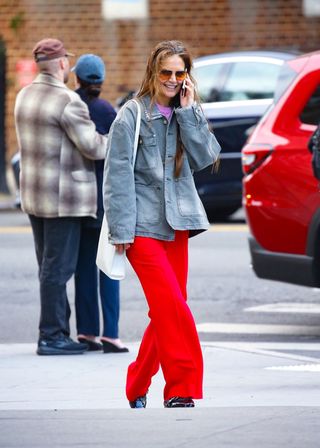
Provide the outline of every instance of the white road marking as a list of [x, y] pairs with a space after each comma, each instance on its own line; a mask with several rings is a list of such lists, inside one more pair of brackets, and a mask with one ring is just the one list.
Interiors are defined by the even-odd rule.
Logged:
[[[254, 342], [243, 342], [229, 341], [227, 342], [202, 342], [202, 347], [212, 347], [245, 352], [270, 357], [274, 357], [293, 360], [303, 362], [308, 362], [319, 363], [319, 357], [308, 356], [302, 356], [294, 352], [298, 351], [311, 351], [315, 352], [319, 351], [319, 356], [320, 356], [320, 343], [298, 343], [294, 342], [290, 343], [272, 342], [274, 343]], [[290, 350], [292, 353], [286, 353], [285, 350]]]
[[224, 348], [231, 348], [229, 347], [237, 348], [241, 348], [247, 350], [252, 349], [275, 350], [284, 350], [307, 351], [320, 351], [320, 343], [312, 342], [305, 342], [301, 343], [293, 342], [249, 342], [227, 341], [219, 341], [217, 342], [213, 341], [208, 342], [203, 342], [204, 345], [217, 346]]
[[249, 232], [248, 227], [246, 224], [225, 224], [227, 225], [221, 224], [214, 224], [210, 226], [209, 231], [212, 232]]
[[[245, 224], [215, 224], [210, 226], [209, 231], [212, 232], [248, 232], [248, 226]], [[29, 226], [0, 226], [0, 234], [24, 233], [31, 233], [31, 227]]]
[[214, 333], [237, 334], [261, 334], [276, 335], [309, 336], [311, 335], [316, 336], [320, 336], [320, 326], [285, 325], [275, 325], [259, 324], [239, 323], [234, 324], [226, 323], [217, 323], [211, 322], [209, 323], [202, 323], [197, 325], [198, 332], [203, 333]]
[[4, 226], [0, 226], [0, 234], [28, 234], [32, 232], [31, 227], [29, 226], [18, 226], [14, 227]]
[[245, 308], [244, 311], [246, 312], [277, 313], [291, 313], [298, 314], [296, 313], [313, 314], [320, 314], [320, 304], [312, 303], [305, 303], [283, 302], [279, 302], [277, 303], [268, 304]]
[[278, 366], [266, 367], [265, 370], [271, 370], [286, 371], [305, 372], [320, 372], [320, 364], [306, 364], [302, 365], [282, 366]]

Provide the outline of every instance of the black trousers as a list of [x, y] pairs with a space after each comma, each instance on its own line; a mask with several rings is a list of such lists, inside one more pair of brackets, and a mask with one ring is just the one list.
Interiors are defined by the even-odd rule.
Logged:
[[39, 328], [40, 334], [40, 338], [49, 339], [53, 339], [58, 338], [64, 335], [69, 336], [70, 332], [69, 326], [70, 308], [67, 296], [67, 283], [76, 270], [79, 247], [81, 226], [81, 218], [74, 217], [58, 218], [41, 218], [29, 215], [33, 233], [36, 253], [39, 269], [40, 293], [41, 307]]

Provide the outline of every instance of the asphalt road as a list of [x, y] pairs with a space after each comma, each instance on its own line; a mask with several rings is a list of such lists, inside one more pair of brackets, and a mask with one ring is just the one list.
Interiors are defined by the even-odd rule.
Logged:
[[[202, 341], [287, 342], [318, 341], [320, 336], [320, 290], [258, 279], [251, 270], [247, 239], [248, 231], [242, 210], [228, 222], [215, 224], [206, 232], [190, 240], [189, 302], [196, 319]], [[31, 231], [26, 216], [19, 212], [0, 212], [0, 219], [0, 299], [1, 303], [0, 318], [1, 333], [0, 342], [32, 342], [36, 340], [39, 309], [37, 270]], [[120, 326], [121, 338], [125, 341], [136, 341], [140, 339], [147, 322], [147, 307], [141, 287], [129, 265], [127, 278], [121, 283], [121, 313]], [[73, 284], [70, 280], [69, 289], [70, 304], [73, 309]], [[74, 316], [73, 312], [72, 319], [72, 332], [75, 337]]]
[[[0, 352], [1, 364], [0, 405], [0, 447], [31, 448], [47, 446], [51, 448], [76, 447], [126, 448], [131, 445], [172, 448], [189, 446], [227, 448], [285, 447], [296, 448], [315, 448], [319, 446], [319, 408], [320, 398], [317, 375], [320, 370], [319, 290], [257, 279], [251, 270], [247, 241], [247, 229], [240, 211], [229, 223], [217, 223], [207, 232], [190, 240], [189, 302], [197, 322], [205, 360], [205, 399], [200, 401], [195, 410], [161, 410], [162, 379], [160, 374], [155, 378], [148, 399], [148, 408], [141, 412], [129, 409], [124, 394], [125, 373], [128, 364], [136, 355], [140, 338], [147, 321], [146, 315], [147, 309], [141, 288], [131, 269], [121, 286], [121, 337], [130, 347], [130, 352], [121, 356], [92, 353], [74, 357], [37, 357], [35, 353], [39, 307], [37, 269], [31, 231], [26, 218], [22, 213], [1, 211], [0, 216]], [[71, 281], [69, 287], [70, 302], [73, 309], [73, 290]], [[72, 320], [73, 337], [75, 332]]]

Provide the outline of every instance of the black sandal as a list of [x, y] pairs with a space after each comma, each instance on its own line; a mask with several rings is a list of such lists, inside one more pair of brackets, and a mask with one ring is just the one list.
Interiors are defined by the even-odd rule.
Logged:
[[164, 407], [169, 408], [188, 408], [195, 407], [195, 404], [192, 398], [190, 397], [173, 397], [169, 399], [164, 401]]
[[83, 343], [87, 345], [88, 347], [88, 351], [101, 351], [103, 347], [102, 348], [102, 344], [98, 343], [98, 342], [87, 339], [83, 337], [79, 337], [78, 340], [81, 343]]
[[114, 344], [108, 341], [102, 340], [101, 340], [103, 348], [103, 352], [106, 353], [124, 353], [129, 352], [128, 348], [127, 347], [123, 347], [121, 348]]

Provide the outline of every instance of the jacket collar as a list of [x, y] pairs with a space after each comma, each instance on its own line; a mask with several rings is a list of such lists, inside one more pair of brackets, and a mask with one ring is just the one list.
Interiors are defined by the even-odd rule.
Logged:
[[54, 86], [61, 87], [67, 89], [69, 89], [67, 87], [64, 83], [53, 76], [49, 74], [44, 73], [40, 73], [34, 80], [33, 83], [37, 83], [48, 84]]
[[157, 107], [155, 103], [154, 103], [151, 108], [151, 98], [148, 94], [140, 99], [144, 107], [144, 113], [145, 117], [148, 122], [152, 121], [156, 119], [163, 118], [162, 114], [160, 112]]

